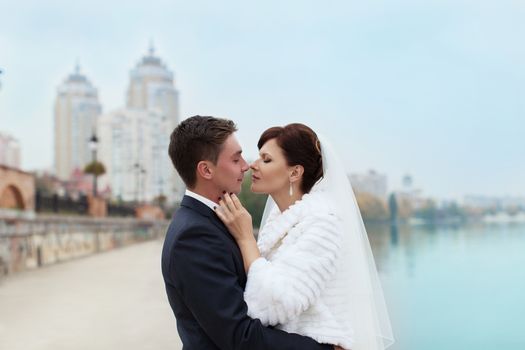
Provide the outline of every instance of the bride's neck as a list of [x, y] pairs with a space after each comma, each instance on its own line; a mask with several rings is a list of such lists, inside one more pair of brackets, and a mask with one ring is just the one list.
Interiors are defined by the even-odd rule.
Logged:
[[278, 191], [280, 192], [270, 194], [270, 195], [275, 202], [281, 212], [284, 212], [286, 210], [297, 201], [301, 199], [303, 195], [304, 194], [300, 191], [294, 190], [293, 194], [290, 197], [289, 189], [285, 189], [287, 190]]

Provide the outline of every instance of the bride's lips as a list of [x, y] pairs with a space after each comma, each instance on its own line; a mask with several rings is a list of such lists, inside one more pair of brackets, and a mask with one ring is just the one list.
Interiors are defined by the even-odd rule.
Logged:
[[261, 179], [260, 178], [254, 175], [252, 175], [252, 179], [253, 181], [257, 180]]

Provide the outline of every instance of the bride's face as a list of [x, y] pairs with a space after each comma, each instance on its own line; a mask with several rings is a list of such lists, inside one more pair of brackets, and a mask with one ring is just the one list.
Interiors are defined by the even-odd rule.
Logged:
[[283, 191], [288, 191], [290, 184], [290, 175], [292, 171], [292, 167], [288, 166], [287, 162], [282, 150], [278, 145], [275, 139], [269, 139], [261, 148], [259, 152], [259, 157], [255, 162], [251, 164], [252, 174], [252, 181], [251, 190], [255, 193], [274, 194]]

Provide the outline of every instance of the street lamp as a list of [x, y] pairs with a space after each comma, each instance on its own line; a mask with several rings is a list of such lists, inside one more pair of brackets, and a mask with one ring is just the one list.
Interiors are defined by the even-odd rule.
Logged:
[[146, 174], [146, 170], [142, 165], [137, 162], [138, 163], [134, 163], [133, 167], [136, 173], [135, 174], [136, 185], [135, 186], [135, 200], [138, 204], [139, 200], [139, 196], [140, 194], [143, 200], [144, 195], [143, 190], [144, 185], [143, 187], [144, 176], [143, 175], [141, 179], [141, 174], [144, 175]]
[[[89, 147], [92, 152], [92, 161], [95, 166], [97, 162], [97, 155], [98, 139], [95, 132], [93, 130], [93, 134], [89, 140]], [[93, 196], [96, 197], [98, 192], [97, 189], [97, 175], [93, 173]]]

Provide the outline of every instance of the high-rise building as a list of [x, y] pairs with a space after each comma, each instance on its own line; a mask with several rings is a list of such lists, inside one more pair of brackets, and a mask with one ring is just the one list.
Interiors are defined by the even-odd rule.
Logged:
[[148, 54], [142, 58], [135, 68], [131, 70], [126, 107], [102, 115], [98, 121], [99, 157], [106, 167], [106, 175], [101, 177], [102, 187], [110, 185], [112, 197], [124, 200], [150, 201], [159, 196], [166, 196], [169, 202], [177, 201], [182, 197], [184, 186], [182, 181], [171, 164], [168, 154], [168, 149], [171, 132], [178, 123], [178, 93], [174, 85], [173, 74], [156, 55], [152, 46]]
[[154, 110], [124, 108], [101, 115], [98, 121], [99, 150], [99, 158], [106, 168], [106, 174], [100, 178], [102, 188], [107, 186], [111, 188], [112, 197], [127, 201], [150, 201], [159, 196], [165, 196], [171, 201], [176, 200], [176, 190], [170, 180], [173, 172], [167, 152], [169, 141], [166, 131], [168, 122], [166, 116]]
[[354, 174], [350, 175], [350, 180], [353, 188], [355, 192], [361, 193], [365, 192], [373, 195], [380, 198], [386, 198], [387, 192], [387, 179], [386, 175], [380, 174], [374, 171], [375, 170], [371, 170], [365, 174]]
[[0, 132], [0, 165], [4, 165], [10, 167], [19, 169], [21, 166], [21, 156], [20, 145], [19, 141], [9, 134]]
[[148, 54], [142, 58], [136, 66], [130, 73], [130, 82], [127, 93], [127, 107], [137, 109], [158, 110], [166, 116], [171, 130], [179, 123], [179, 111], [178, 92], [175, 87], [174, 80], [174, 75], [166, 66], [159, 57], [155, 56], [155, 50], [151, 44]]
[[401, 187], [394, 191], [397, 199], [406, 203], [409, 204], [412, 210], [416, 210], [424, 207], [428, 205], [429, 198], [423, 195], [423, 191], [415, 186], [415, 182], [413, 176], [409, 174], [405, 174], [401, 180]]
[[102, 109], [98, 99], [98, 95], [97, 90], [86, 77], [80, 73], [80, 69], [77, 63], [74, 73], [70, 74], [58, 88], [55, 106], [55, 170], [57, 177], [63, 180], [68, 180], [75, 169], [82, 169], [91, 161], [92, 155], [88, 145], [88, 141], [96, 127], [96, 121]]

